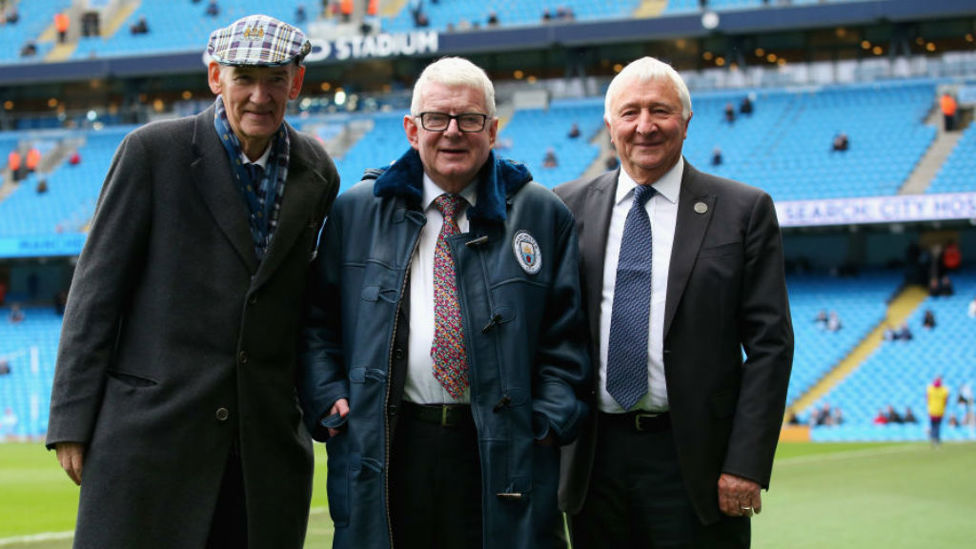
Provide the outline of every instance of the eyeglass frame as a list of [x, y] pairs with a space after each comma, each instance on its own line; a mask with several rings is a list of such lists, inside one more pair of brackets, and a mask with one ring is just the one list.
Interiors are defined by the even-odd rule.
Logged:
[[[471, 112], [461, 113], [456, 115], [452, 115], [447, 113], [435, 111], [425, 111], [414, 116], [419, 119], [421, 127], [427, 131], [440, 133], [447, 131], [450, 126], [452, 120], [456, 122], [458, 130], [463, 133], [478, 133], [484, 131], [487, 126], [487, 122], [489, 115], [483, 113]], [[425, 119], [425, 115], [439, 115], [447, 118], [447, 124], [441, 129], [434, 129], [428, 128]], [[461, 126], [461, 118], [467, 116], [479, 116], [483, 119], [480, 128], [476, 130], [470, 129], [463, 129]]]

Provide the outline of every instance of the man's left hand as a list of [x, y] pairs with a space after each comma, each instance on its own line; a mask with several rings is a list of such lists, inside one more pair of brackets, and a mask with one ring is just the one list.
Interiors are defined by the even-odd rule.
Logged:
[[718, 492], [720, 509], [724, 514], [735, 517], [750, 517], [761, 512], [762, 505], [759, 484], [748, 479], [729, 474], [723, 472], [718, 482]]

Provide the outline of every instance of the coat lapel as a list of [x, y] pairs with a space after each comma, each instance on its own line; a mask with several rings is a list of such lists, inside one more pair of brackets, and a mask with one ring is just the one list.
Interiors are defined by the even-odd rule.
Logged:
[[[670, 261], [665, 312], [664, 333], [666, 337], [696, 259], [714, 210], [716, 199], [715, 195], [707, 193], [699, 184], [699, 172], [686, 162], [681, 184], [672, 254]], [[704, 204], [705, 212], [699, 213], [703, 208], [697, 204]]]
[[307, 228], [317, 229], [322, 220], [315, 215], [321, 200], [321, 192], [328, 187], [324, 177], [310, 168], [304, 160], [312, 156], [306, 149], [307, 145], [290, 126], [287, 126], [290, 136], [291, 146], [289, 171], [279, 213], [278, 224], [272, 237], [268, 251], [258, 270], [254, 284], [255, 288], [265, 282], [277, 269], [288, 254], [295, 241]]
[[584, 210], [584, 219], [580, 221], [580, 238], [584, 270], [583, 275], [586, 280], [587, 300], [586, 307], [589, 312], [591, 338], [595, 345], [599, 346], [599, 324], [604, 278], [604, 265], [609, 224], [614, 204], [616, 185], [620, 169], [600, 175], [587, 189], [586, 206]]
[[250, 272], [254, 273], [258, 266], [248, 222], [248, 214], [239, 190], [235, 186], [227, 156], [213, 125], [214, 107], [213, 106], [196, 116], [193, 139], [193, 150], [196, 156], [190, 166], [195, 185], [203, 197], [204, 202], [222, 231], [226, 236]]

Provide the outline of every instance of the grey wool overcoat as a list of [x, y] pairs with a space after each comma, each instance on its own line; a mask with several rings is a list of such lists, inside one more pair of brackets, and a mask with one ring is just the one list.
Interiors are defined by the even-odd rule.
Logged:
[[71, 440], [86, 444], [75, 546], [87, 548], [203, 548], [217, 501], [222, 476], [235, 436], [239, 439], [250, 548], [299, 548], [303, 544], [311, 492], [313, 457], [295, 393], [295, 349], [308, 267], [322, 222], [338, 190], [338, 177], [333, 163], [319, 143], [287, 126], [292, 148], [278, 225], [265, 258], [258, 264], [248, 225], [246, 207], [213, 124], [214, 107], [196, 116], [150, 124], [129, 133], [118, 149], [102, 189], [88, 239], [78, 261], [65, 314], [53, 388], [47, 445]]

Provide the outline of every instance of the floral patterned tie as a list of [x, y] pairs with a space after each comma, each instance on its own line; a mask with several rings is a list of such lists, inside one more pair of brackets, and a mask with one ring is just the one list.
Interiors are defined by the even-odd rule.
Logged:
[[468, 385], [467, 367], [460, 310], [457, 293], [454, 261], [447, 241], [447, 237], [461, 233], [455, 217], [464, 199], [456, 195], [446, 193], [435, 198], [434, 204], [443, 216], [443, 223], [435, 246], [434, 267], [435, 330], [431, 351], [433, 362], [434, 377], [454, 399], [460, 399]]

